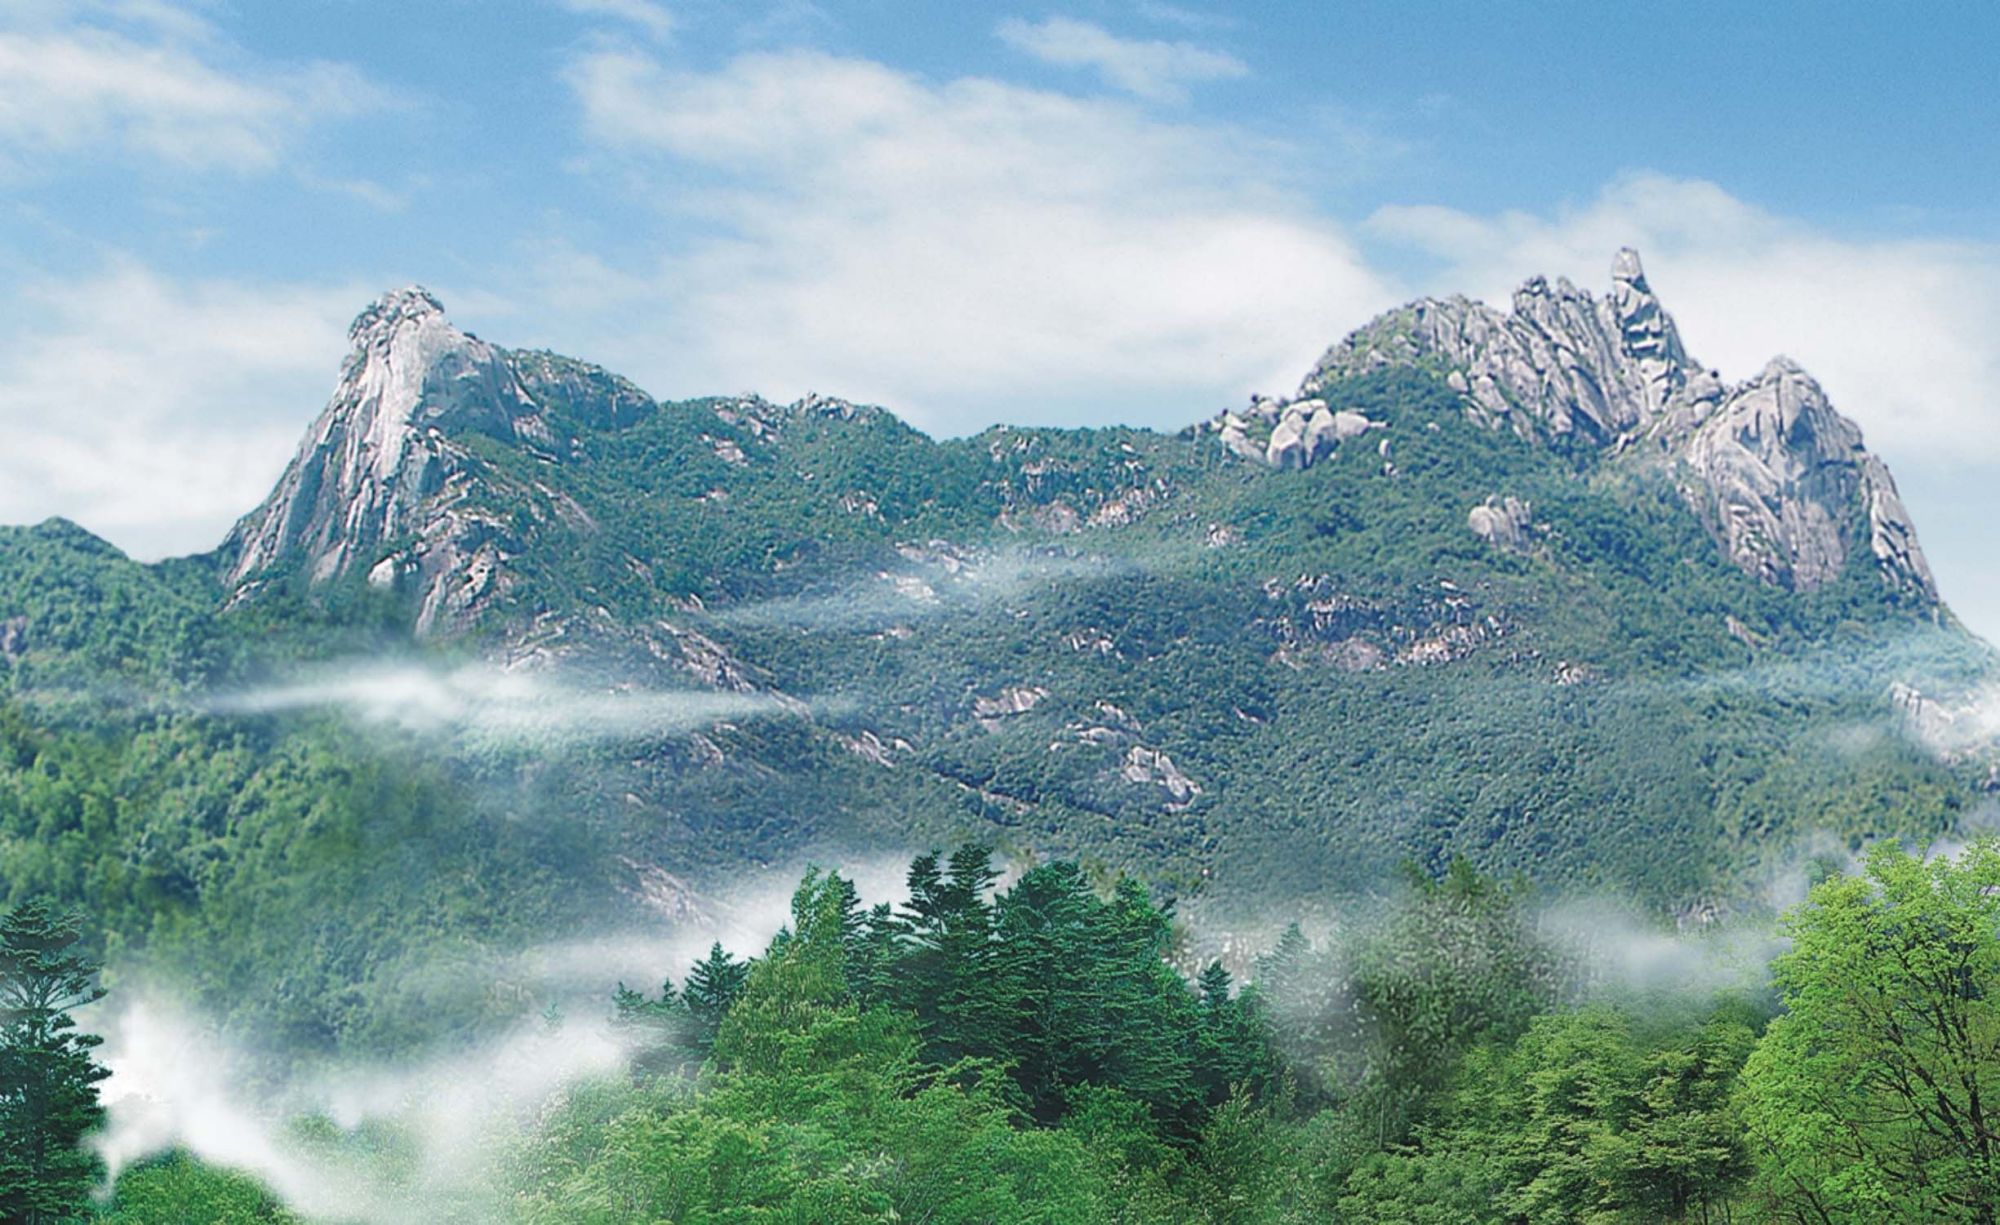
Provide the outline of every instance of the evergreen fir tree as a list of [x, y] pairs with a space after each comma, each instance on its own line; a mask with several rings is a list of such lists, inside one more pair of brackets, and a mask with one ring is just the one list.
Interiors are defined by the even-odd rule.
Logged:
[[83, 1137], [104, 1117], [96, 1085], [109, 1074], [91, 1055], [102, 1039], [76, 1032], [70, 1012], [105, 995], [94, 981], [97, 967], [76, 949], [80, 922], [43, 901], [32, 901], [0, 918], [0, 1219], [32, 1225], [72, 1220], [83, 1212], [100, 1167], [95, 1155], [82, 1148]]
[[749, 975], [749, 964], [735, 959], [716, 941], [706, 958], [696, 962], [690, 970], [682, 995], [690, 1023], [690, 1039], [694, 1046], [704, 1053], [711, 1049], [725, 1014], [742, 994]]

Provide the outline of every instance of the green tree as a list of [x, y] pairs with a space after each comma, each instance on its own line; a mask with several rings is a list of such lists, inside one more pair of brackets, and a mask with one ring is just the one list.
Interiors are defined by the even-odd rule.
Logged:
[[96, 1084], [109, 1074], [92, 1056], [102, 1039], [75, 1031], [71, 1010], [102, 998], [104, 991], [95, 984], [96, 966], [75, 948], [80, 936], [79, 919], [39, 900], [20, 905], [0, 920], [0, 1218], [29, 1225], [72, 1220], [82, 1212], [100, 1167], [95, 1155], [81, 1147], [84, 1137], [103, 1117]]
[[1921, 858], [1885, 842], [1871, 850], [1863, 874], [1824, 880], [1785, 921], [1793, 946], [1773, 964], [1786, 1012], [1771, 1023], [1744, 1071], [1744, 1108], [1757, 1160], [1756, 1187], [1785, 1219], [1825, 1222], [1912, 1220], [1994, 1222], [2000, 1209], [2000, 893], [2000, 845], [1980, 840], [1955, 857]]
[[714, 942], [708, 955], [691, 966], [680, 1000], [689, 1020], [689, 1039], [696, 1049], [705, 1052], [711, 1049], [724, 1017], [743, 992], [751, 969], [746, 962], [738, 961], [718, 943]]
[[110, 1198], [93, 1219], [100, 1225], [237, 1225], [294, 1225], [298, 1220], [270, 1192], [246, 1175], [203, 1164], [185, 1153], [173, 1153], [129, 1169], [119, 1176]]

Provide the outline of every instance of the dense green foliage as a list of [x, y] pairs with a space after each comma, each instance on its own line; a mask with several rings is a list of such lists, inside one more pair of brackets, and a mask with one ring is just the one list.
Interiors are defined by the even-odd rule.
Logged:
[[[841, 878], [811, 875], [795, 900], [794, 924], [755, 965], [696, 1088], [652, 1075], [574, 1093], [520, 1170], [533, 1220], [588, 1206], [588, 1220], [723, 1220], [1593, 1222], [1992, 1220], [1984, 1108], [2000, 1065], [1988, 1014], [2000, 961], [2000, 850], [1982, 843], [1954, 859], [1922, 860], [1884, 843], [1861, 875], [1830, 878], [1787, 921], [1794, 944], [1776, 963], [1779, 1015], [1739, 993], [1637, 993], [1599, 986], [1535, 920], [1526, 896], [1456, 868], [1334, 951], [1289, 932], [1235, 996], [1218, 968], [1158, 988], [1176, 1007], [1121, 1018], [1115, 1039], [1133, 1052], [1119, 1063], [1080, 1058], [1047, 1080], [1037, 1057], [1047, 1049], [1089, 1051], [1106, 1034], [1081, 1013], [1041, 1009], [1071, 1023], [1043, 1031], [988, 1024], [1012, 994], [952, 968], [1008, 964], [1041, 935], [977, 919], [981, 856], [962, 852], [942, 876], [931, 858], [914, 866], [912, 902], [899, 916], [861, 916]], [[1122, 886], [1057, 941], [1056, 960], [1086, 965], [1124, 930], [1165, 916]], [[1162, 1112], [1161, 1071], [1183, 1063], [1212, 1088]], [[956, 945], [918, 935], [938, 897], [956, 892]], [[1047, 895], [1031, 873], [989, 904], [994, 916]], [[868, 1004], [872, 981], [900, 982], [899, 992]], [[1116, 983], [1118, 959], [1096, 971]]]
[[[1951, 857], [1921, 858], [1882, 843], [1859, 874], [1830, 876], [1785, 921], [1791, 945], [1772, 966], [1776, 1000], [1677, 985], [1634, 990], [1603, 979], [1525, 892], [1457, 867], [1325, 945], [1288, 930], [1239, 991], [1215, 963], [1188, 980], [1167, 967], [1169, 915], [1127, 881], [1093, 888], [1072, 864], [1045, 864], [998, 890], [983, 850], [917, 859], [904, 905], [865, 910], [841, 875], [810, 871], [794, 896], [790, 924], [749, 963], [715, 949], [657, 998], [620, 988], [611, 1001], [629, 1056], [626, 1074], [564, 1090], [520, 1139], [479, 1167], [479, 1218], [544, 1222], [836, 1222], [1539, 1223], [1992, 1221], [1989, 1103], [2000, 1066], [1991, 1002], [2000, 987], [2000, 846], [1982, 841]], [[255, 1181], [175, 1153], [125, 1170], [93, 1220], [286, 1222], [295, 1218]], [[405, 1149], [316, 1122], [291, 1144], [408, 1171]], [[67, 1220], [85, 1203], [75, 1186], [47, 1220]]]
[[96, 967], [76, 951], [79, 922], [38, 900], [0, 914], [0, 1220], [21, 1225], [52, 1225], [73, 1219], [100, 1171], [97, 1159], [82, 1146], [84, 1138], [103, 1118], [97, 1086], [108, 1074], [92, 1056], [101, 1039], [78, 1031], [70, 1012], [103, 997], [95, 982]]

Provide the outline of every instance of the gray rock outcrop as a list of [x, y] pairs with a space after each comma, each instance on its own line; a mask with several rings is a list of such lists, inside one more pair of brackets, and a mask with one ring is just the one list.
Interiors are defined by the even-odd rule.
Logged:
[[1511, 313], [1460, 297], [1420, 300], [1376, 320], [1329, 349], [1305, 380], [1299, 394], [1310, 397], [1342, 379], [1387, 366], [1435, 364], [1457, 376], [1452, 385], [1469, 398], [1469, 412], [1485, 425], [1511, 428], [1525, 436], [1579, 434], [1601, 444], [1653, 418], [1678, 388], [1688, 362], [1677, 331], [1648, 286], [1635, 251], [1621, 251], [1613, 267], [1613, 292], [1601, 300], [1563, 280], [1530, 279], [1514, 294]]
[[[1333, 454], [1343, 442], [1384, 426], [1360, 413], [1345, 409], [1336, 411], [1323, 399], [1302, 397], [1286, 402], [1258, 396], [1246, 412], [1221, 414], [1210, 424], [1223, 447], [1234, 454], [1279, 470], [1305, 469]], [[1261, 438], [1255, 433], [1268, 424], [1270, 432]]]
[[1516, 498], [1492, 496], [1468, 513], [1468, 529], [1494, 547], [1504, 551], [1521, 552], [1528, 547], [1532, 523], [1530, 505]]
[[508, 589], [507, 561], [518, 546], [510, 540], [508, 520], [479, 497], [479, 470], [465, 444], [475, 434], [543, 452], [558, 446], [551, 420], [608, 428], [629, 424], [654, 408], [644, 392], [594, 367], [550, 354], [505, 352], [452, 326], [435, 296], [415, 285], [386, 294], [358, 315], [349, 329], [350, 346], [336, 389], [269, 497], [236, 525], [221, 547], [238, 600], [248, 597], [272, 574], [297, 575], [314, 585], [359, 572], [373, 585], [414, 591], [419, 631], [472, 616]]
[[240, 582], [283, 561], [296, 560], [314, 582], [336, 577], [359, 565], [376, 567], [380, 543], [429, 526], [416, 520], [463, 466], [463, 453], [448, 436], [463, 431], [547, 439], [547, 431], [535, 405], [496, 350], [449, 325], [437, 300], [422, 288], [412, 287], [385, 295], [358, 316], [348, 331], [352, 346], [334, 394], [266, 503], [239, 523], [224, 546], [232, 558], [231, 580]]
[[[1599, 299], [1563, 280], [1530, 279], [1515, 293], [1510, 313], [1460, 297], [1421, 300], [1384, 315], [1330, 348], [1301, 386], [1300, 399], [1323, 397], [1342, 380], [1392, 365], [1420, 366], [1442, 372], [1472, 420], [1533, 439], [1577, 438], [1602, 449], [1613, 461], [1663, 465], [1729, 559], [1764, 581], [1798, 591], [1822, 586], [1844, 571], [1853, 538], [1863, 537], [1886, 584], [1934, 602], [1935, 585], [1908, 515], [1884, 464], [1864, 449], [1858, 427], [1835, 410], [1815, 381], [1789, 361], [1777, 359], [1755, 378], [1732, 386], [1690, 358], [1673, 321], [1648, 285], [1637, 253], [1625, 248], [1613, 259], [1611, 293]], [[1467, 524], [1494, 543], [1510, 539], [1503, 507], [1488, 503]]]
[[1868, 545], [1888, 582], [1933, 597], [1935, 584], [1887, 468], [1864, 449], [1859, 428], [1832, 408], [1819, 384], [1793, 362], [1781, 357], [1770, 362], [1757, 377], [1720, 395], [1700, 412], [1683, 415], [1685, 434], [1675, 438], [1671, 425], [1662, 432], [1666, 447], [1695, 479], [1684, 488], [1685, 495], [1737, 565], [1769, 582], [1802, 591], [1818, 587], [1837, 577], [1846, 565], [1850, 526], [1858, 513], [1866, 524]]

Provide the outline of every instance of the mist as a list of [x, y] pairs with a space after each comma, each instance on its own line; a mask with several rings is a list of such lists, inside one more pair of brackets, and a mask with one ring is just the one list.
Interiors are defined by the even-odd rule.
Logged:
[[846, 630], [875, 628], [1000, 605], [1061, 581], [1115, 577], [1140, 572], [1149, 568], [1130, 556], [1081, 555], [1051, 549], [1007, 548], [994, 551], [904, 546], [899, 550], [904, 565], [848, 578], [829, 589], [714, 609], [709, 615], [717, 624], [761, 628], [793, 628], [811, 630]]
[[318, 668], [279, 683], [213, 694], [202, 703], [209, 712], [226, 715], [262, 715], [315, 710], [337, 711], [360, 723], [406, 733], [454, 739], [475, 745], [549, 747], [684, 734], [727, 720], [792, 717], [800, 713], [802, 704], [770, 694], [626, 687], [587, 687], [562, 675], [473, 664], [449, 668], [412, 664], [351, 661]]
[[[227, 1035], [223, 1026], [183, 1005], [171, 989], [141, 984], [119, 991], [81, 1019], [104, 1038], [106, 1123], [92, 1141], [112, 1180], [135, 1163], [176, 1149], [252, 1176], [306, 1217], [382, 1225], [497, 1219], [507, 1187], [505, 1160], [532, 1137], [559, 1094], [591, 1080], [624, 1074], [629, 1040], [610, 1024], [612, 990], [621, 983], [655, 994], [664, 981], [684, 982], [689, 967], [717, 942], [740, 958], [760, 955], [790, 918], [791, 897], [809, 864], [798, 862], [741, 874], [704, 894], [696, 913], [683, 922], [643, 930], [615, 927], [518, 949], [492, 963], [491, 982], [525, 983], [541, 1015], [521, 1015], [480, 1039], [445, 1047], [367, 1058], [309, 1061]], [[875, 854], [825, 860], [853, 883], [867, 904], [903, 902], [908, 856]], [[371, 1150], [386, 1144], [396, 1160], [369, 1160]]]

